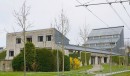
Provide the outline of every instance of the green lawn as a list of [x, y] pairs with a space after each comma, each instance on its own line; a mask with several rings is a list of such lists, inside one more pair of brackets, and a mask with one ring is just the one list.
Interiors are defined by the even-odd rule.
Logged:
[[[112, 65], [111, 68], [111, 72], [113, 72], [125, 70], [126, 66], [122, 65]], [[103, 67], [104, 68], [102, 72], [105, 73], [109, 73], [110, 71], [110, 65], [108, 64], [104, 64]], [[129, 66], [129, 68], [130, 68], [130, 67]]]
[[[90, 66], [80, 67], [80, 68], [76, 70], [66, 71], [65, 70], [65, 74], [64, 72], [65, 76], [92, 76], [94, 75], [89, 75], [84, 73], [83, 71], [87, 70], [88, 69], [92, 68], [91, 64]], [[27, 76], [57, 76], [58, 74], [57, 72], [27, 72]], [[25, 74], [22, 72], [0, 72], [0, 76], [22, 76]], [[60, 71], [59, 75], [61, 75], [63, 73], [61, 72]]]
[[[93, 67], [90, 65], [88, 66], [81, 67], [78, 69], [69, 71], [65, 71], [64, 73], [65, 75], [63, 76], [95, 76], [91, 74], [85, 74], [84, 70], [85, 72], [87, 69], [91, 69]], [[56, 76], [59, 74], [56, 72], [27, 72], [27, 76]], [[22, 72], [0, 72], [0, 76], [24, 76], [24, 73]], [[117, 65], [113, 65], [112, 68], [112, 72], [118, 71], [125, 70], [126, 66], [123, 66], [119, 65], [121, 66]], [[109, 70], [110, 66], [107, 64], [103, 64], [104, 70], [101, 72], [95, 72], [98, 73], [106, 73], [111, 72]], [[130, 72], [125, 72], [127, 73], [123, 73], [114, 75], [112, 76], [130, 76]], [[61, 76], [62, 74], [62, 72], [60, 72], [59, 75]], [[129, 67], [126, 68], [130, 69], [130, 65]]]
[[123, 72], [125, 73], [121, 73], [113, 75], [111, 76], [130, 76], [130, 72]]

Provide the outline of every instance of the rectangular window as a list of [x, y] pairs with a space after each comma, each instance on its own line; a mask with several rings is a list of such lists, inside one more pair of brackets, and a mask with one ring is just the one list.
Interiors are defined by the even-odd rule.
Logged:
[[32, 36], [28, 36], [27, 38], [26, 36], [26, 41], [28, 42], [32, 42]]
[[16, 38], [16, 44], [20, 44], [21, 42], [21, 38]]
[[110, 45], [115, 45], [115, 42], [110, 42]]
[[10, 57], [14, 56], [14, 51], [9, 51], [9, 55]]
[[38, 42], [43, 42], [43, 36], [38, 36]]
[[52, 35], [47, 35], [46, 37], [46, 41], [51, 41], [52, 37], [51, 39]]

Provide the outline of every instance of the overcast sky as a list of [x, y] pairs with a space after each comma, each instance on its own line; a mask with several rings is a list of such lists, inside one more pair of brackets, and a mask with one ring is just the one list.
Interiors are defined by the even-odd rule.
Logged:
[[[50, 24], [52, 23], [53, 25], [54, 21], [54, 18], [58, 17], [61, 12], [62, 7], [63, 8], [65, 12], [65, 14], [68, 18], [70, 23], [70, 31], [67, 36], [70, 40], [70, 43], [73, 44], [78, 44], [80, 41], [79, 34], [79, 30], [80, 26], [82, 28], [85, 23], [88, 25], [89, 30], [96, 28], [101, 28], [108, 27], [100, 21], [87, 10], [83, 7], [75, 7], [75, 6], [80, 4], [74, 0], [27, 0], [27, 5], [31, 6], [30, 14], [28, 19], [32, 24], [33, 22], [33, 27], [28, 29], [28, 30], [41, 29], [50, 28]], [[3, 46], [5, 47], [6, 45], [6, 33], [8, 32], [12, 32], [14, 31], [13, 28], [14, 26], [15, 31], [19, 31], [23, 30], [18, 26], [16, 24], [16, 20], [13, 15], [14, 11], [14, 10], [19, 11], [20, 7], [21, 7], [24, 0], [0, 0], [0, 47]], [[92, 13], [94, 13], [111, 27], [120, 26], [124, 25], [125, 27], [125, 38], [126, 38], [130, 37], [129, 31], [127, 28], [129, 27], [130, 29], [130, 19], [121, 5], [122, 4], [113, 4], [113, 6], [117, 11], [119, 14], [127, 24], [129, 26], [127, 26], [123, 23], [121, 21], [118, 17], [109, 6], [109, 5], [90, 6], [88, 8], [94, 12]], [[86, 3], [90, 1], [93, 1], [90, 3], [105, 2], [106, 2], [106, 0], [78, 0], [82, 3]], [[127, 10], [130, 15], [130, 5], [127, 3], [123, 3]], [[111, 1], [116, 1], [114, 0], [108, 0]]]

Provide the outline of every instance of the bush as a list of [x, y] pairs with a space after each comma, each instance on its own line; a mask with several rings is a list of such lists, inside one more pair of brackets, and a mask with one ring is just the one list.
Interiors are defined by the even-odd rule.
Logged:
[[64, 70], [66, 71], [70, 71], [70, 61], [69, 56], [65, 55], [64, 58]]
[[81, 59], [83, 67], [85, 64], [85, 53], [86, 55], [86, 63], [89, 64], [89, 60], [91, 56], [91, 53], [81, 52]]
[[6, 51], [2, 51], [1, 53], [0, 51], [0, 60], [1, 60], [5, 59], [6, 55]]
[[81, 55], [79, 53], [75, 52], [73, 54], [69, 54], [69, 57], [76, 58], [77, 58]]
[[[63, 56], [62, 51], [58, 50], [58, 53], [59, 57], [58, 55], [59, 63], [59, 71], [63, 70], [62, 69], [63, 61]], [[54, 65], [54, 70], [57, 71], [57, 50], [53, 50], [53, 53], [55, 57], [55, 63], [54, 61], [55, 67]]]
[[35, 50], [36, 52], [34, 44], [30, 42], [28, 42], [25, 44], [25, 48], [26, 52], [25, 51], [26, 59], [26, 63], [27, 71], [33, 71], [34, 70], [32, 66], [35, 60]]
[[78, 58], [74, 58], [70, 57], [70, 63], [71, 69], [78, 69], [80, 67], [80, 63], [81, 63], [79, 59]]
[[[25, 48], [26, 62], [26, 67], [27, 71], [33, 71], [34, 70], [32, 66], [35, 60], [35, 46], [32, 44], [34, 43], [28, 42], [25, 44]], [[24, 66], [24, 59], [23, 61], [24, 57], [24, 51], [21, 51], [23, 52], [19, 52], [21, 53], [15, 57], [12, 62], [12, 64], [13, 70], [18, 71], [22, 71]]]
[[54, 71], [54, 68], [55, 58], [51, 50], [49, 50], [44, 48], [42, 49], [37, 49], [36, 52], [36, 59], [37, 67], [37, 71], [44, 71], [45, 72]]
[[[55, 50], [51, 50], [43, 48], [39, 48], [35, 50], [35, 48], [33, 44], [28, 42], [28, 44], [27, 42], [25, 47], [26, 51], [26, 65], [27, 71], [39, 71], [48, 72], [57, 71], [57, 51]], [[23, 71], [24, 62], [23, 58], [24, 60], [24, 54], [23, 50], [20, 54], [13, 59], [12, 64], [14, 71]], [[69, 57], [67, 56], [63, 57], [65, 58], [64, 65], [65, 68], [64, 69], [65, 71], [69, 71], [70, 69], [70, 64]], [[63, 55], [61, 51], [58, 51], [59, 55], [59, 70], [61, 71], [62, 69], [63, 61], [62, 57]]]
[[21, 53], [15, 57], [12, 62], [12, 67], [14, 71], [23, 71], [24, 69], [24, 63], [23, 54]]
[[121, 64], [124, 64], [124, 57], [122, 56], [112, 56], [112, 63], [119, 64], [117, 65]]

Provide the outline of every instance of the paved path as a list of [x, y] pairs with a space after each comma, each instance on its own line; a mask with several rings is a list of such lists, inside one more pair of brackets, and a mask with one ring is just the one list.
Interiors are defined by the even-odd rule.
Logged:
[[129, 72], [130, 70], [125, 70], [123, 71], [114, 72], [110, 73], [101, 74], [97, 74], [94, 76], [109, 76], [115, 74], [126, 72]]
[[94, 72], [103, 70], [103, 69], [102, 65], [93, 65], [93, 68], [88, 70], [87, 71], [88, 74], [96, 74]]

